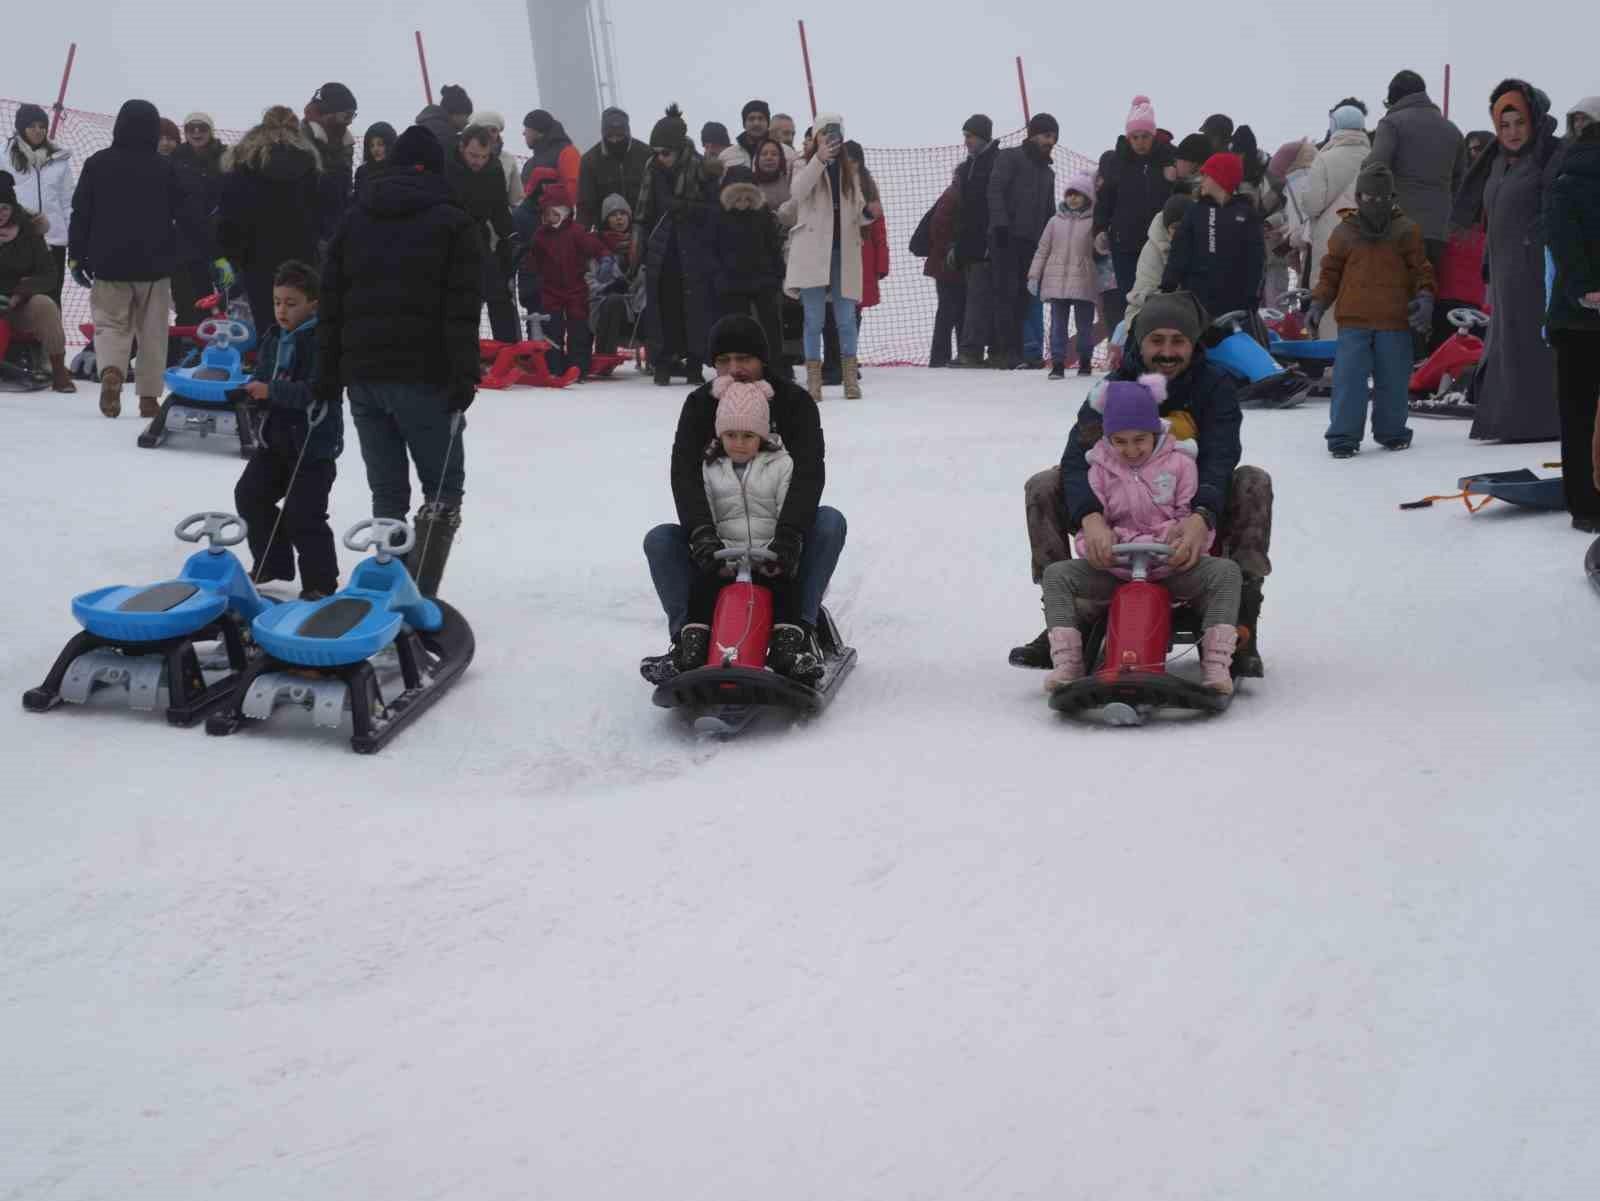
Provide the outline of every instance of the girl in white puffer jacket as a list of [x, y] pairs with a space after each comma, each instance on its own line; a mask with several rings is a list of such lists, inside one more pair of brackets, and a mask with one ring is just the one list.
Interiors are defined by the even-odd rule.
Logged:
[[0, 169], [8, 170], [15, 178], [18, 199], [24, 209], [47, 227], [41, 229], [55, 265], [54, 287], [47, 294], [60, 306], [65, 270], [71, 204], [75, 184], [71, 163], [71, 151], [52, 142], [48, 136], [48, 116], [39, 105], [23, 104], [18, 109], [14, 119], [15, 135], [6, 142]]

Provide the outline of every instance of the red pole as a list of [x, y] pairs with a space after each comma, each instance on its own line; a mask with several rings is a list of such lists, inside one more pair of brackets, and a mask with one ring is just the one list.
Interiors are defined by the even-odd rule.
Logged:
[[1450, 108], [1451, 78], [1452, 73], [1451, 66], [1448, 62], [1444, 70], [1444, 85], [1443, 108], [1443, 114], [1448, 120]]
[[817, 104], [815, 94], [814, 83], [804, 20], [798, 20], [798, 25], [812, 118], [814, 123], [817, 113]]
[[54, 139], [62, 117], [68, 83], [75, 59], [76, 43], [69, 44], [69, 50], [56, 103], [53, 107], [54, 114], [50, 128], [50, 137]]
[[425, 54], [422, 35], [419, 31], [415, 31], [415, 38], [425, 95], [425, 103], [431, 105], [433, 101], [431, 86]]
[[1031, 111], [1028, 98], [1022, 57], [1020, 55], [1015, 58], [1023, 112], [1026, 125], [1031, 119]]

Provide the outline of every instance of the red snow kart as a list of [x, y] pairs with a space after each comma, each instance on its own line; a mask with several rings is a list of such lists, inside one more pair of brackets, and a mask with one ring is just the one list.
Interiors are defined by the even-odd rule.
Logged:
[[1410, 413], [1421, 416], [1456, 418], [1469, 418], [1475, 415], [1475, 405], [1470, 398], [1470, 383], [1484, 352], [1485, 344], [1478, 331], [1487, 331], [1490, 319], [1487, 313], [1474, 308], [1463, 307], [1450, 310], [1446, 318], [1458, 331], [1447, 340], [1424, 362], [1416, 366], [1409, 381]]

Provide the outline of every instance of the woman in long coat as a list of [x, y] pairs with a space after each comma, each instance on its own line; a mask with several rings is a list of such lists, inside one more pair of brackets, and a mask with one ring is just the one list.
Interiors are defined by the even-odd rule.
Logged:
[[1506, 79], [1492, 91], [1490, 108], [1496, 141], [1479, 156], [1467, 175], [1452, 211], [1453, 227], [1471, 229], [1481, 214], [1487, 225], [1485, 254], [1491, 322], [1474, 390], [1477, 412], [1469, 435], [1475, 439], [1515, 442], [1556, 440], [1560, 435], [1553, 355], [1541, 332], [1545, 310], [1545, 257], [1541, 218], [1545, 169], [1558, 146], [1545, 95], [1522, 80]]

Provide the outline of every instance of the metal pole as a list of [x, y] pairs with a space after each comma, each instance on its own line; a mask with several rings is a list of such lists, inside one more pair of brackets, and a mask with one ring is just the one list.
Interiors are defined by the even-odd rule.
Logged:
[[1022, 58], [1019, 54], [1015, 59], [1025, 125], [1031, 121], [1031, 111], [1027, 92]]
[[431, 87], [421, 31], [415, 31], [415, 38], [425, 95], [425, 104], [430, 105], [434, 102]]
[[817, 107], [811, 63], [804, 20], [798, 20], [798, 25], [812, 118], [814, 123], [817, 113]]
[[1444, 85], [1443, 108], [1443, 114], [1448, 120], [1450, 109], [1450, 102], [1452, 70], [1451, 65], [1447, 62], [1444, 69]]
[[53, 107], [53, 117], [50, 127], [49, 136], [53, 139], [56, 134], [63, 115], [64, 101], [75, 58], [76, 42], [69, 44], [69, 50], [57, 99]]

